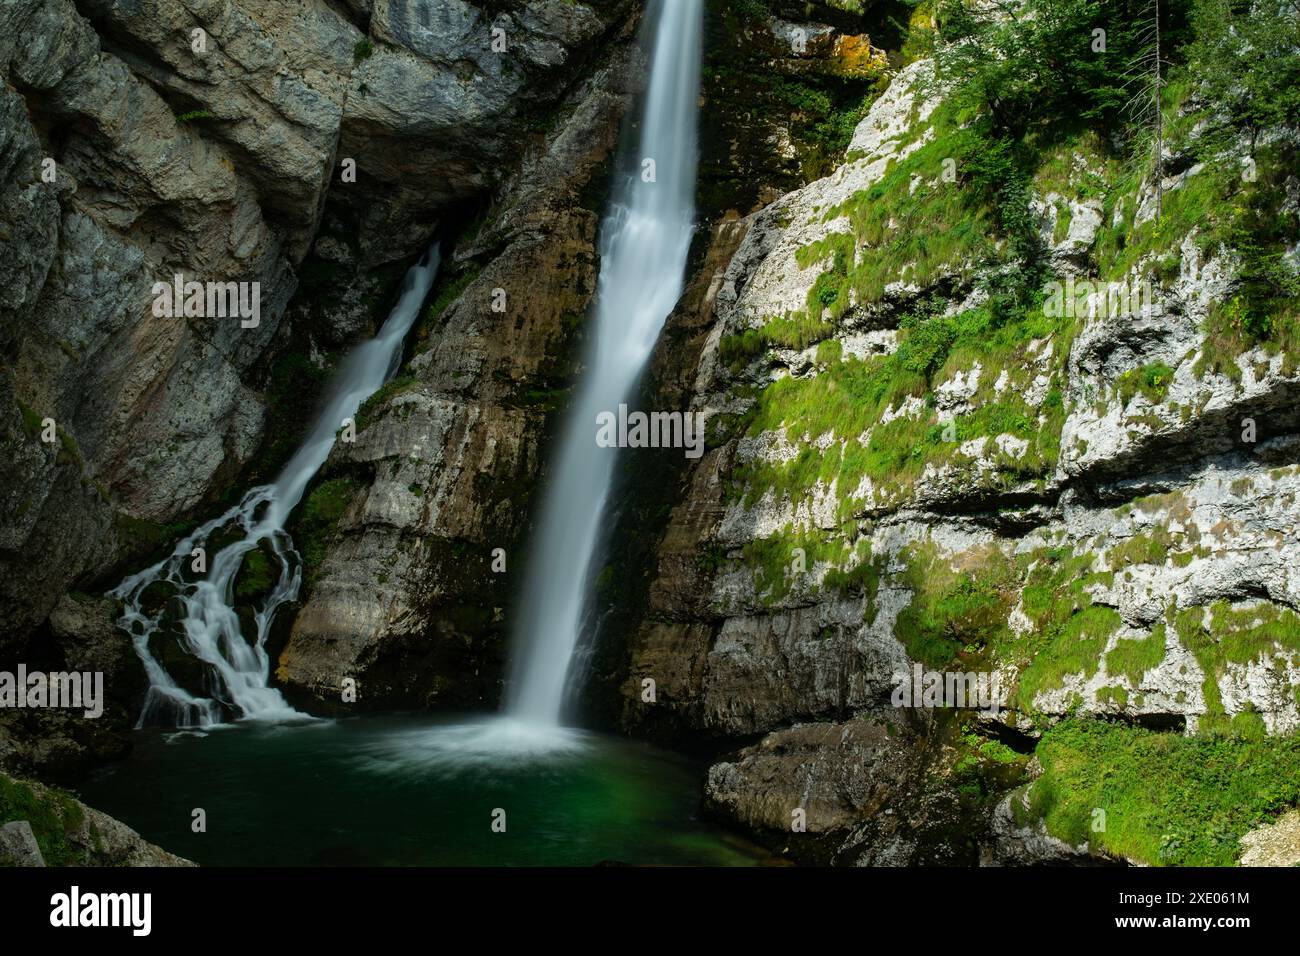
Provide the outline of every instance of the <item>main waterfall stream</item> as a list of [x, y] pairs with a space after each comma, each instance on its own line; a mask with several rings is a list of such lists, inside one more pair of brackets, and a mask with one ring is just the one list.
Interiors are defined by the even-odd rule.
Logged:
[[[700, 0], [650, 0], [641, 30], [651, 66], [635, 151], [620, 167], [634, 171], [616, 187], [600, 233], [601, 266], [587, 363], [551, 461], [519, 611], [504, 713], [461, 717], [393, 714], [322, 720], [295, 711], [268, 682], [271, 665], [265, 643], [276, 610], [297, 597], [302, 566], [284, 524], [333, 447], [338, 427], [397, 369], [403, 342], [433, 281], [439, 260], [436, 248], [409, 272], [403, 296], [376, 338], [358, 348], [342, 365], [315, 428], [273, 485], [252, 489], [236, 507], [193, 532], [163, 561], [123, 581], [113, 593], [126, 604], [122, 624], [132, 635], [151, 682], [133, 753], [82, 782], [82, 796], [165, 847], [204, 864], [580, 864], [602, 862], [745, 865], [765, 856], [753, 846], [711, 828], [698, 818], [700, 765], [652, 746], [562, 725], [567, 689], [573, 682], [617, 451], [596, 445], [596, 416], [628, 401], [681, 289], [692, 229], [702, 12]], [[269, 548], [279, 563], [278, 580], [251, 624], [243, 627], [231, 604], [236, 574], [253, 548]], [[163, 626], [176, 629], [185, 648], [208, 672], [207, 697], [180, 687], [149, 648]], [[170, 610], [151, 613], [145, 592], [161, 583], [171, 591]], [[216, 550], [202, 570], [195, 569], [195, 552], [213, 542]], [[193, 831], [193, 809], [206, 811], [207, 832]]]
[[698, 0], [654, 0], [647, 12], [648, 35], [652, 36], [651, 66], [636, 158], [637, 174], [627, 177], [616, 192], [601, 231], [601, 260], [594, 320], [594, 342], [548, 478], [538, 531], [528, 562], [507, 699], [507, 715], [531, 727], [558, 727], [586, 610], [617, 449], [599, 447], [596, 440], [597, 415], [614, 410], [632, 394], [667, 317], [680, 296], [693, 227], [702, 10]]

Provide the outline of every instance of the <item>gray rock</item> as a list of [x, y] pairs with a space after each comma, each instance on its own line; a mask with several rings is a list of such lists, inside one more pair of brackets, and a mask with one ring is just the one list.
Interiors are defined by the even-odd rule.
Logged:
[[[443, 264], [444, 278], [455, 271], [471, 280], [436, 320], [437, 336], [421, 344], [401, 375], [411, 383], [364, 412], [356, 442], [336, 446], [324, 472], [366, 476], [337, 530], [278, 663], [277, 677], [294, 690], [312, 694], [321, 706], [336, 707], [342, 678], [358, 680], [361, 706], [377, 707], [416, 700], [431, 706], [491, 706], [496, 701], [504, 633], [499, 623], [512, 578], [490, 571], [493, 548], [506, 550], [508, 572], [522, 565], [529, 498], [543, 459], [540, 442], [547, 424], [545, 412], [527, 397], [553, 363], [573, 361], [574, 319], [585, 314], [595, 282], [597, 215], [579, 202], [581, 189], [614, 147], [631, 74], [627, 46], [618, 46], [607, 64], [565, 102], [558, 128], [545, 145], [528, 151], [486, 224], [458, 245], [456, 260]], [[495, 287], [507, 290], [508, 312], [496, 314], [488, 308]]]
[[30, 824], [24, 820], [8, 822], [0, 828], [0, 866], [33, 867], [44, 867], [45, 863]]
[[[556, 0], [530, 0], [503, 17], [511, 43], [506, 56], [491, 52], [488, 14], [469, 4], [304, 1], [288, 9], [278, 0], [177, 4], [123, 0], [12, 0], [0, 6], [0, 177], [0, 346], [10, 358], [0, 376], [5, 511], [0, 521], [0, 572], [5, 640], [20, 640], [44, 620], [63, 591], [119, 573], [150, 550], [166, 524], [190, 518], [246, 469], [263, 442], [266, 418], [262, 391], [278, 353], [293, 339], [315, 348], [340, 349], [368, 332], [386, 287], [370, 274], [373, 264], [401, 260], [424, 248], [441, 214], [505, 181], [521, 153], [516, 145], [571, 88], [596, 37], [629, 22], [631, 3], [595, 7]], [[251, 330], [232, 320], [154, 316], [152, 286], [177, 274], [202, 281], [259, 282], [262, 321]], [[339, 268], [338, 299], [285, 311], [298, 283], [295, 271], [314, 242], [327, 207], [346, 240], [346, 256], [322, 246]], [[437, 47], [425, 21], [454, 7], [472, 32]], [[42, 445], [33, 426], [48, 416], [58, 424], [60, 442]], [[372, 14], [374, 55], [362, 56], [359, 23]], [[53, 142], [58, 177], [45, 183], [42, 163]], [[357, 182], [341, 182], [341, 159], [357, 161]]]

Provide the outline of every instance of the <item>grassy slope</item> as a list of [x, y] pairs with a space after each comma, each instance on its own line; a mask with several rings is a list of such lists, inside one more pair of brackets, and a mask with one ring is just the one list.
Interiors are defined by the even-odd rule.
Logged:
[[[773, 349], [817, 347], [818, 375], [778, 380], [762, 390], [741, 425], [752, 436], [779, 430], [801, 449], [792, 462], [744, 464], [731, 474], [731, 499], [752, 505], [767, 493], [796, 502], [836, 482], [842, 522], [838, 531], [795, 529], [750, 544], [742, 556], [768, 601], [782, 600], [790, 590], [789, 557], [795, 548], [836, 568], [837, 580], [870, 581], [869, 598], [881, 571], [853, 531], [862, 503], [851, 496], [864, 476], [892, 503], [905, 502], [926, 466], [961, 465], [956, 446], [970, 438], [1008, 434], [1030, 443], [1023, 458], [999, 460], [993, 481], [1041, 480], [1055, 468], [1064, 415], [1058, 376], [1041, 408], [1026, 406], [1023, 381], [997, 396], [989, 387], [1003, 369], [1015, 376], [1031, 341], [1049, 339], [1058, 358], [1068, 354], [1075, 321], [1044, 315], [1040, 300], [1022, 298], [1010, 315], [983, 308], [948, 317], [928, 313], [923, 296], [901, 321], [897, 352], [865, 361], [845, 357], [833, 336], [845, 314], [879, 304], [888, 284], [901, 281], [923, 289], [941, 279], [970, 283], [982, 268], [1009, 263], [999, 212], [991, 198], [934, 180], [943, 158], [964, 156], [963, 118], [946, 105], [930, 118], [934, 139], [891, 168], [881, 182], [822, 218], [848, 220], [849, 227], [801, 250], [798, 266], [821, 270], [803, 309], [723, 339], [722, 357], [735, 373]], [[1244, 612], [1222, 605], [1170, 614], [1143, 639], [1121, 641], [1105, 658], [1107, 670], [1128, 680], [1110, 692], [1124, 706], [1145, 672], [1163, 657], [1166, 633], [1174, 633], [1206, 668], [1209, 710], [1200, 737], [1186, 738], [1123, 726], [1070, 721], [1047, 732], [1038, 753], [1047, 771], [1030, 792], [1033, 811], [1057, 835], [1152, 863], [1232, 863], [1240, 834], [1295, 801], [1296, 738], [1267, 738], [1256, 714], [1225, 718], [1214, 679], [1227, 664], [1300, 649], [1300, 617], [1264, 602]], [[1101, 557], [1048, 547], [1013, 557], [996, 548], [963, 557], [959, 567], [924, 546], [912, 550], [903, 580], [915, 593], [895, 629], [911, 656], [929, 666], [969, 669], [1010, 662], [1019, 670], [1015, 702], [1031, 711], [1034, 694], [1060, 685], [1067, 674], [1095, 675], [1120, 620], [1114, 609], [1094, 605], [1087, 589], [1136, 564], [1191, 560], [1197, 543], [1175, 543], [1160, 525]], [[1136, 222], [1137, 195], [1145, 170], [1140, 152], [1115, 154], [1086, 126], [1033, 144], [1034, 193], [1100, 201], [1105, 214], [1094, 253], [1094, 277], [1105, 282], [1144, 277], [1167, 287], [1177, 276], [1178, 249], [1189, 235], [1203, 253], [1237, 249], [1245, 276], [1267, 271], [1296, 235], [1295, 224], [1279, 217], [1290, 154], [1275, 144], [1260, 145], [1253, 178], [1211, 161], [1166, 196], [1161, 219]], [[1293, 368], [1299, 297], [1274, 283], [1244, 281], [1239, 295], [1212, 312], [1197, 370], [1234, 374], [1236, 356], [1254, 347], [1286, 355], [1284, 369]], [[1175, 70], [1165, 91], [1166, 136], [1175, 153], [1196, 148], [1189, 137], [1210, 111], [1188, 100], [1199, 65], [1189, 61]], [[934, 387], [978, 362], [983, 371], [973, 410], [944, 435], [933, 409]], [[1137, 393], [1161, 402], [1174, 369], [1158, 364], [1132, 369], [1109, 386], [1123, 403]], [[913, 397], [923, 401], [925, 412], [880, 425], [882, 414]], [[1034, 627], [1022, 635], [1006, 623], [1017, 602]], [[1091, 830], [1093, 808], [1107, 809], [1110, 827], [1100, 834]], [[1058, 201], [1057, 242], [1068, 228], [1068, 202]], [[824, 451], [812, 442], [829, 434], [834, 438]]]

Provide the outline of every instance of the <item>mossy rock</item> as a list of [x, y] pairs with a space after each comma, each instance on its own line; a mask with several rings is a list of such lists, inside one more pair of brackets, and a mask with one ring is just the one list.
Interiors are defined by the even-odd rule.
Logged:
[[17, 820], [26, 820], [30, 825], [46, 866], [84, 865], [87, 861], [85, 851], [75, 843], [75, 837], [85, 821], [85, 812], [79, 803], [68, 793], [47, 787], [42, 794], [26, 783], [0, 773], [0, 825]]
[[241, 566], [234, 580], [234, 597], [237, 604], [251, 604], [260, 606], [278, 582], [280, 575], [280, 566], [279, 559], [268, 542], [262, 540], [256, 548], [245, 555]]
[[162, 580], [151, 582], [140, 594], [139, 603], [141, 610], [152, 617], [165, 609], [170, 601], [179, 594], [179, 590], [173, 583]]

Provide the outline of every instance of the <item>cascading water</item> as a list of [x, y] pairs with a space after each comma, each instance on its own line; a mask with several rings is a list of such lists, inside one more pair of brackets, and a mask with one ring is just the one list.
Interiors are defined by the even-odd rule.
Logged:
[[601, 267], [598, 281], [592, 350], [550, 474], [523, 592], [506, 708], [509, 718], [536, 728], [559, 727], [572, 660], [580, 637], [599, 540], [599, 528], [611, 486], [616, 449], [598, 447], [595, 433], [598, 413], [615, 411], [632, 393], [668, 315], [680, 296], [693, 226], [702, 5], [698, 0], [651, 0], [644, 27], [651, 42], [651, 66], [637, 155], [638, 171], [616, 193], [601, 229]]
[[[401, 296], [376, 337], [353, 350], [339, 367], [327, 400], [311, 432], [273, 484], [251, 489], [240, 503], [178, 543], [168, 558], [126, 579], [110, 594], [123, 600], [126, 608], [119, 624], [131, 634], [151, 682], [139, 723], [167, 723], [182, 727], [209, 727], [230, 716], [273, 721], [307, 717], [289, 706], [277, 690], [269, 686], [270, 659], [264, 646], [277, 609], [296, 598], [301, 584], [301, 562], [284, 525], [314, 475], [324, 463], [345, 420], [355, 415], [362, 402], [382, 386], [400, 366], [403, 343], [434, 280], [441, 259], [436, 244], [407, 272]], [[279, 568], [278, 579], [253, 617], [256, 634], [246, 639], [232, 601], [234, 580], [247, 554], [265, 543], [271, 548]], [[173, 627], [186, 652], [205, 666], [206, 698], [179, 685], [150, 650], [151, 637], [162, 627]], [[214, 554], [205, 573], [195, 571], [196, 549], [205, 549], [210, 537], [222, 530], [243, 535]], [[151, 612], [145, 608], [147, 590], [158, 582], [174, 593], [164, 608]]]

